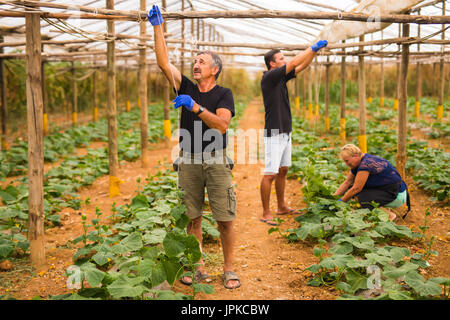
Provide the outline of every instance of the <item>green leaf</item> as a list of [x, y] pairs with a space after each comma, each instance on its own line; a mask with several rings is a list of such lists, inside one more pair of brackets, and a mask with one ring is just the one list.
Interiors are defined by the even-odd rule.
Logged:
[[432, 281], [427, 281], [416, 271], [409, 271], [405, 276], [404, 281], [417, 292], [420, 296], [436, 296], [441, 294], [441, 288], [436, 282]]
[[185, 248], [185, 253], [186, 257], [188, 257], [190, 263], [194, 263], [198, 262], [201, 258], [202, 257], [202, 253], [200, 249], [200, 244], [197, 238], [193, 235], [190, 235], [186, 237], [185, 242], [186, 250]]
[[383, 274], [387, 277], [396, 279], [403, 276], [409, 272], [416, 270], [419, 267], [413, 263], [407, 262], [398, 268], [388, 265], [386, 265]]
[[163, 259], [161, 262], [164, 268], [165, 273], [167, 280], [170, 285], [174, 285], [173, 284], [178, 277], [183, 273], [183, 269], [178, 259], [174, 258], [166, 258], [168, 259]]
[[344, 282], [340, 282], [336, 285], [336, 289], [342, 290], [343, 291], [347, 293], [351, 293], [353, 292], [352, 288], [348, 283]]
[[133, 232], [135, 233], [132, 233], [128, 236], [119, 242], [129, 251], [136, 251], [142, 248], [143, 247], [142, 238], [141, 234], [137, 232]]
[[139, 195], [135, 197], [132, 200], [130, 207], [132, 209], [145, 208], [149, 208], [150, 206], [147, 197], [144, 195]]
[[349, 293], [355, 293], [357, 290], [362, 289], [367, 289], [367, 280], [368, 278], [360, 274], [352, 269], [348, 269], [346, 275], [346, 281], [350, 286], [351, 288]]
[[431, 278], [427, 280], [430, 281], [434, 282], [438, 284], [449, 286], [450, 286], [450, 278], [438, 277], [433, 277], [435, 278]]
[[0, 257], [6, 258], [9, 254], [13, 252], [14, 248], [14, 246], [13, 245], [5, 244], [0, 244]]
[[202, 292], [206, 294], [213, 294], [214, 292], [214, 287], [212, 285], [206, 284], [201, 284], [197, 283], [193, 285], [195, 293], [196, 292]]
[[325, 258], [319, 263], [319, 267], [320, 266], [327, 269], [333, 269], [336, 267], [341, 268], [345, 268], [347, 263], [354, 260], [354, 257], [349, 255], [333, 255], [333, 256]]
[[137, 270], [139, 275], [147, 278], [151, 281], [152, 271], [155, 266], [155, 261], [151, 259], [143, 259], [138, 265]]
[[143, 240], [144, 244], [157, 244], [162, 243], [167, 233], [164, 229], [160, 228], [158, 229], [154, 229], [147, 233], [143, 236]]
[[131, 297], [133, 298], [141, 296], [145, 288], [141, 285], [145, 278], [141, 277], [132, 278], [125, 275], [120, 275], [119, 278], [109, 285], [108, 284], [107, 288], [112, 297], [116, 298]]
[[344, 242], [346, 243], [338, 244], [337, 244], [327, 251], [330, 253], [333, 254], [340, 254], [344, 255], [349, 254], [353, 251], [353, 245], [350, 243]]
[[100, 266], [102, 266], [108, 262], [107, 258], [108, 258], [104, 252], [99, 252], [92, 256], [92, 260]]
[[176, 232], [172, 232], [167, 234], [163, 241], [163, 246], [167, 255], [170, 257], [175, 257], [184, 252], [185, 248], [184, 242], [186, 238], [182, 235]]
[[151, 282], [153, 287], [158, 285], [164, 282], [167, 278], [165, 271], [165, 269], [163, 263], [160, 262], [155, 265], [156, 266], [152, 269], [151, 278]]
[[81, 266], [81, 270], [84, 272], [86, 281], [93, 287], [95, 287], [99, 285], [102, 281], [105, 276], [105, 272], [103, 272], [97, 269], [94, 264], [90, 263], [86, 263]]
[[388, 297], [393, 300], [412, 300], [410, 293], [405, 291], [391, 290], [389, 291], [388, 292]]

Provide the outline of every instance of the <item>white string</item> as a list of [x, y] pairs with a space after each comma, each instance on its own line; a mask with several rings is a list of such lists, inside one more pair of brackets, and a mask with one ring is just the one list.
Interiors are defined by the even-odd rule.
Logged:
[[173, 83], [173, 86], [175, 90], [177, 96], [179, 95], [178, 92], [175, 81], [173, 71], [172, 73], [172, 68], [170, 64], [170, 61], [169, 54], [165, 39], [163, 31], [162, 24], [163, 23], [160, 19], [160, 17], [158, 14], [157, 16], [160, 28], [160, 31], [163, 39], [163, 43], [167, 53], [167, 57], [169, 62], [169, 67]]
[[[168, 50], [163, 32], [162, 23], [158, 14], [158, 20], [163, 41], [163, 43], [167, 53], [167, 58], [169, 62], [169, 67], [173, 83], [173, 87], [174, 87], [176, 94], [177, 98], [178, 96], [178, 90], [174, 79], [174, 75], [172, 71], [172, 68], [170, 64], [170, 59], [169, 55]], [[179, 177], [180, 175], [180, 167], [183, 160], [182, 160], [178, 162], [177, 167], [177, 186], [180, 187]], [[178, 118], [178, 127], [180, 130], [181, 124], [181, 111], [180, 114]], [[178, 156], [176, 160], [180, 159]]]

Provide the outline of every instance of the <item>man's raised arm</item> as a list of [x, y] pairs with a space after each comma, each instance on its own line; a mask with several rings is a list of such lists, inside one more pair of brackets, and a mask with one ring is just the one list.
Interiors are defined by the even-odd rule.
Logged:
[[162, 70], [166, 77], [174, 88], [179, 89], [181, 82], [181, 74], [177, 68], [170, 63], [168, 56], [167, 48], [165, 44], [164, 31], [162, 27], [162, 23], [164, 23], [164, 20], [159, 9], [157, 5], [153, 5], [147, 16], [149, 21], [153, 26], [154, 30], [155, 53], [158, 66]]
[[316, 55], [317, 51], [326, 46], [329, 43], [325, 40], [320, 40], [309, 48], [305, 50], [296, 56], [290, 61], [286, 64], [286, 75], [294, 69], [295, 69], [295, 74], [297, 74], [308, 67]]

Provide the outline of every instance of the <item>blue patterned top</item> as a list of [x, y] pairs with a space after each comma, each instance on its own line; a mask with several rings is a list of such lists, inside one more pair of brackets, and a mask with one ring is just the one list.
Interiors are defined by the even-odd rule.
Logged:
[[402, 180], [400, 175], [394, 166], [387, 160], [377, 156], [369, 154], [365, 154], [362, 159], [358, 167], [350, 170], [356, 176], [357, 172], [362, 171], [369, 171], [369, 176], [365, 185], [365, 187], [371, 188], [383, 186], [396, 183], [400, 183], [399, 192], [402, 192], [406, 190], [406, 184]]

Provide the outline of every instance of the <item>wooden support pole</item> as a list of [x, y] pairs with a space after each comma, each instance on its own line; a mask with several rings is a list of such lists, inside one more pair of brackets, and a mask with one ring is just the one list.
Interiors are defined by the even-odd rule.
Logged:
[[[444, 57], [442, 55], [439, 63], [440, 73], [439, 72], [440, 78], [439, 93], [438, 97], [437, 118], [438, 121], [441, 121], [443, 117], [444, 112], [444, 108], [443, 106], [444, 102], [444, 98], [445, 80], [446, 77], [444, 73], [445, 67], [444, 61]], [[445, 24], [442, 24], [442, 31], [441, 36], [444, 41], [445, 38]], [[445, 16], [446, 1], [444, 0], [442, 2], [442, 11]], [[442, 47], [442, 52], [444, 52], [444, 44]]]
[[307, 119], [311, 121], [312, 119], [313, 121], [313, 103], [312, 84], [312, 68], [310, 65], [308, 68], [308, 108]]
[[[7, 112], [6, 86], [6, 77], [4, 65], [4, 59], [0, 57], [0, 83], [1, 105], [0, 112], [1, 122], [0, 127], [1, 125], [0, 140], [0, 147], [3, 151], [9, 149], [8, 139], [7, 134], [7, 117], [8, 119]], [[0, 35], [0, 44], [4, 39], [2, 35]], [[3, 52], [3, 48], [0, 48], [0, 54], [4, 53]]]
[[300, 105], [299, 88], [299, 82], [297, 77], [296, 77], [294, 82], [295, 90], [294, 89], [295, 95], [295, 108], [298, 113], [300, 110]]
[[[401, 67], [400, 62], [397, 62], [397, 68], [396, 79], [397, 77], [396, 86], [396, 94], [394, 102], [394, 110], [398, 110], [399, 101], [400, 91], [400, 83], [401, 73], [400, 69]], [[399, 24], [399, 38], [401, 35], [401, 24]], [[399, 52], [401, 50], [401, 46], [399, 45], [398, 44], [398, 48]]]
[[[164, 117], [164, 121], [163, 125], [164, 133], [165, 143], [168, 148], [171, 137], [172, 133], [171, 132], [170, 109], [170, 99], [169, 101], [170, 93], [170, 87], [168, 79], [163, 79], [163, 99]], [[198, 18], [197, 23], [197, 37], [200, 38], [200, 21]], [[167, 31], [167, 24], [163, 22], [163, 30], [165, 34]], [[166, 0], [162, 0], [163, 7], [166, 7]], [[203, 35], [204, 37], [204, 32]]]
[[[418, 61], [416, 64], [416, 81], [417, 79], [416, 86], [415, 109], [415, 115], [418, 120], [420, 117], [420, 101], [422, 94], [422, 76], [421, 63]], [[418, 24], [418, 36], [420, 39], [421, 28], [420, 24], [419, 26]], [[418, 43], [417, 46], [417, 51], [420, 52], [420, 43]], [[420, 14], [420, 9], [418, 12], [419, 16]]]
[[[384, 106], [385, 93], [384, 84], [384, 71], [385, 73], [384, 66], [384, 59], [381, 59], [380, 68], [380, 107], [383, 108]], [[381, 31], [381, 38], [383, 38], [383, 31]]]
[[368, 82], [368, 94], [367, 101], [370, 105], [373, 101], [373, 85], [372, 76], [373, 64], [371, 63], [372, 61], [372, 56], [370, 56], [370, 62], [368, 66], [368, 78], [367, 76]]
[[127, 112], [130, 112], [131, 108], [129, 94], [129, 73], [127, 60], [125, 60], [125, 96], [125, 100], [126, 108], [125, 108]]
[[325, 108], [324, 112], [325, 128], [326, 132], [328, 133], [330, 129], [329, 109], [329, 70], [330, 68], [329, 57], [328, 55], [325, 73], [325, 79], [324, 96], [324, 100]]
[[97, 70], [94, 69], [93, 76], [93, 93], [92, 91], [93, 97], [93, 120], [94, 122], [98, 120], [98, 110], [97, 91]]
[[[359, 101], [359, 147], [363, 153], [367, 153], [367, 147], [366, 124], [366, 92], [365, 75], [364, 60], [364, 56], [358, 56], [358, 79]], [[364, 36], [360, 36], [360, 41], [364, 41]], [[360, 47], [361, 52], [363, 49], [363, 47]]]
[[71, 64], [72, 84], [73, 91], [72, 102], [72, 125], [76, 125], [77, 121], [78, 109], [78, 88], [76, 79], [75, 74], [75, 70], [74, 63], [72, 60]]
[[307, 116], [307, 101], [306, 95], [307, 89], [307, 81], [306, 76], [307, 78], [307, 72], [303, 70], [302, 75], [302, 113], [305, 120]]
[[[116, 86], [115, 47], [115, 40], [111, 39], [107, 44], [107, 107], [108, 129], [108, 143], [109, 165], [109, 174], [110, 178], [109, 189], [109, 197], [113, 197], [120, 194], [120, 185], [121, 181], [118, 177], [118, 168], [119, 170], [118, 157], [117, 130], [117, 125]], [[114, 21], [108, 20], [107, 23], [107, 32], [109, 36], [114, 37], [115, 29]], [[109, 10], [114, 8], [114, 0], [106, 0], [106, 6]]]
[[[402, 44], [402, 49], [401, 68], [400, 73], [401, 75], [400, 80], [399, 99], [398, 122], [398, 139], [397, 148], [396, 167], [403, 180], [405, 180], [406, 175], [405, 171], [406, 159], [407, 127], [407, 78], [409, 59], [409, 44]], [[403, 24], [403, 35], [409, 36], [409, 24]]]
[[319, 67], [317, 64], [317, 57], [314, 69], [314, 116], [315, 122], [316, 124], [319, 120], [319, 93], [320, 95], [319, 89], [320, 85], [319, 80]]
[[[42, 88], [43, 106], [43, 132], [44, 136], [47, 136], [49, 132], [48, 114], [47, 110], [49, 109], [47, 107], [48, 99], [46, 87], [45, 66], [45, 61], [41, 60], [41, 78], [42, 82], [41, 86]], [[44, 48], [43, 44], [40, 45], [42, 45], [41, 52], [42, 52]]]
[[[295, 19], [328, 20], [337, 20], [360, 21], [367, 22], [374, 17], [370, 14], [365, 14], [339, 11], [333, 12], [287, 11], [271, 10], [231, 10], [227, 11], [221, 10], [173, 12], [162, 12], [163, 19], [178, 19], [211, 18], [225, 18], [229, 19], [244, 18], [275, 18], [282, 19], [286, 18]], [[75, 6], [78, 11], [90, 13], [78, 13], [78, 18], [83, 19], [97, 19], [120, 20], [137, 21], [146, 19], [148, 11], [124, 10], [114, 10], [84, 6]], [[412, 16], [405, 14], [383, 14], [376, 17], [378, 22], [400, 23], [441, 24], [450, 22], [450, 16]], [[42, 7], [74, 10], [73, 4], [64, 4], [51, 2], [18, 0], [16, 4], [37, 7]], [[48, 18], [55, 18], [68, 19], [73, 18], [73, 14], [67, 13], [41, 12], [42, 16]], [[0, 16], [15, 17], [23, 17], [26, 13], [15, 11], [0, 11]]]
[[[346, 120], [345, 116], [346, 106], [346, 66], [345, 55], [342, 55], [341, 60], [341, 74], [340, 101], [340, 137], [343, 142], [346, 140]], [[345, 48], [343, 48], [341, 52], [345, 53]], [[343, 40], [344, 44], [345, 40]]]
[[28, 218], [28, 238], [30, 245], [30, 252], [31, 262], [38, 272], [43, 271], [46, 267], [44, 228], [44, 192], [43, 185], [44, 163], [43, 134], [43, 107], [41, 71], [41, 49], [40, 16], [38, 13], [26, 13], [26, 72], [27, 76], [26, 81], [27, 109], [28, 141], [28, 177], [29, 181]]
[[[143, 47], [139, 52], [139, 93], [141, 105], [140, 112], [140, 119], [141, 141], [141, 162], [142, 168], [149, 168], [148, 149], [148, 114], [147, 91], [147, 81], [146, 50], [144, 45]], [[142, 37], [146, 35], [146, 31], [147, 21], [143, 20], [140, 24], [140, 36]], [[145, 11], [146, 7], [146, 0], [140, 0], [140, 9]]]

